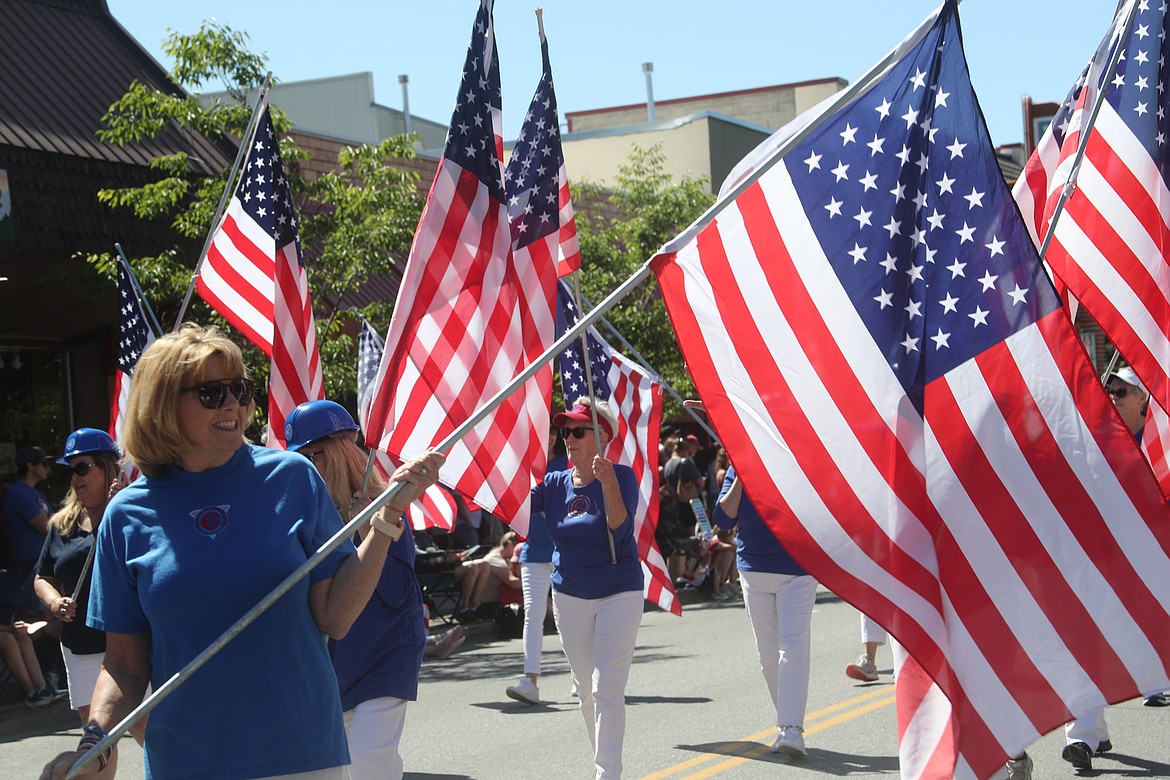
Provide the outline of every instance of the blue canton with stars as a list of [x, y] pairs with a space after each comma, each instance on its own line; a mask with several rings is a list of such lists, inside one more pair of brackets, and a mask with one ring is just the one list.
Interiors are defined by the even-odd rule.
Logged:
[[[561, 388], [566, 407], [571, 409], [576, 398], [589, 395], [582, 356], [581, 341], [579, 337], [562, 351], [559, 358]], [[608, 402], [612, 392], [608, 381], [612, 351], [608, 344], [590, 327], [587, 333], [594, 393], [594, 397]], [[557, 283], [556, 333], [558, 339], [579, 320], [573, 293], [563, 280]]]
[[[444, 157], [473, 174], [488, 187], [496, 201], [504, 201], [504, 190], [496, 144], [493, 113], [498, 117], [501, 112], [501, 89], [498, 57], [495, 45], [491, 1], [483, 0], [478, 11], [463, 71], [459, 93], [454, 109], [444, 151]], [[487, 62], [486, 73], [483, 66]]]
[[118, 368], [123, 374], [131, 375], [141, 354], [148, 344], [149, 331], [143, 315], [143, 311], [136, 294], [128, 272], [120, 260], [117, 264], [120, 313], [119, 337], [117, 355]]
[[507, 203], [514, 248], [520, 248], [559, 230], [559, 171], [563, 163], [563, 154], [559, 134], [559, 117], [554, 93], [547, 41], [542, 40], [543, 74], [516, 142], [505, 175], [509, 195]]
[[358, 408], [364, 416], [372, 400], [372, 395], [378, 370], [381, 362], [384, 350], [384, 340], [363, 317], [359, 343], [359, 352], [357, 372], [357, 386]]
[[269, 110], [266, 106], [260, 117], [246, 165], [236, 190], [235, 198], [240, 201], [244, 210], [265, 233], [273, 237], [277, 250], [295, 242], [298, 261], [303, 265], [299, 236], [289, 186], [280, 155], [278, 139], [274, 131]]
[[838, 113], [787, 154], [785, 162], [812, 227], [836, 275], [913, 403], [921, 412], [924, 386], [1060, 306], [1002, 176], [969, 80], [954, 3], [949, 1], [926, 37], [863, 96]]

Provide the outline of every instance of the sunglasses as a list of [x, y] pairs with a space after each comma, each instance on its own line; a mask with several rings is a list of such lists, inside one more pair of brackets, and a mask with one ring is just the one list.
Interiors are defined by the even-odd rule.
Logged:
[[181, 388], [181, 392], [197, 392], [200, 404], [207, 409], [218, 409], [225, 403], [229, 390], [243, 407], [252, 401], [254, 392], [254, 384], [252, 380], [246, 379], [235, 379], [233, 380], [215, 380], [204, 382], [191, 387]]
[[307, 451], [302, 449], [298, 452], [308, 459], [313, 463], [316, 464], [317, 458], [324, 454], [323, 452], [311, 451]]
[[567, 439], [571, 437], [577, 439], [581, 439], [592, 430], [584, 427], [577, 427], [573, 428], [560, 428], [560, 435], [563, 439]]
[[1118, 387], [1106, 387], [1106, 392], [1110, 395], [1120, 400], [1126, 398], [1131, 388], [1123, 385]]
[[75, 475], [79, 477], [84, 477], [93, 469], [97, 468], [97, 464], [86, 462], [81, 462], [69, 466], [69, 470]]

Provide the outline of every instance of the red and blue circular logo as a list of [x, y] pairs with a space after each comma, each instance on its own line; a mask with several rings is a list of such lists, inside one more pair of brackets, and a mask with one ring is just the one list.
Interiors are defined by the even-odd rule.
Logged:
[[589, 511], [589, 500], [587, 496], [581, 495], [576, 495], [568, 502], [567, 513], [568, 516], [575, 516], [587, 514]]
[[191, 513], [194, 520], [194, 527], [197, 532], [213, 539], [226, 528], [228, 521], [228, 505], [208, 507]]

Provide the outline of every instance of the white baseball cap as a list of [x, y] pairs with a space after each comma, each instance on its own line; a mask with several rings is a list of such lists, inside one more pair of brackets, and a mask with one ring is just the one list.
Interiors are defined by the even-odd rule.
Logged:
[[1137, 388], [1143, 393], [1149, 395], [1148, 391], [1138, 378], [1132, 368], [1128, 367], [1124, 367], [1108, 374], [1106, 377], [1106, 382], [1113, 377], [1127, 384]]

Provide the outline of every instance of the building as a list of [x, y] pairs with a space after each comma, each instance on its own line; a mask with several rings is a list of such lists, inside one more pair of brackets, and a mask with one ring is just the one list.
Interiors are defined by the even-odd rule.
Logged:
[[128, 209], [108, 209], [97, 200], [98, 189], [140, 186], [159, 177], [148, 165], [155, 156], [184, 152], [197, 175], [230, 167], [236, 148], [227, 138], [209, 139], [171, 128], [156, 139], [119, 146], [101, 142], [96, 135], [106, 111], [135, 80], [159, 90], [181, 94], [160, 65], [112, 18], [104, 0], [5, 0], [0, 36], [0, 72], [5, 74], [0, 110], [0, 205], [5, 215], [0, 227], [0, 373], [0, 488], [11, 482], [14, 474], [13, 455], [18, 448], [35, 443], [57, 452], [69, 431], [83, 425], [106, 427], [110, 407], [118, 316], [116, 286], [96, 274], [77, 254], [113, 251], [115, 241], [144, 256], [176, 244], [168, 219], [149, 222], [135, 218]]

